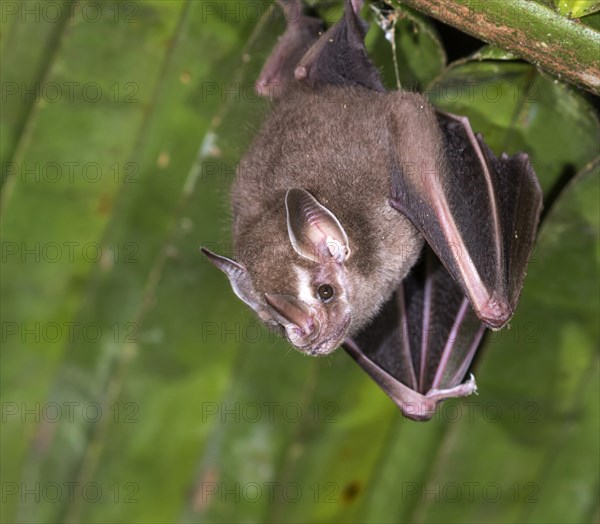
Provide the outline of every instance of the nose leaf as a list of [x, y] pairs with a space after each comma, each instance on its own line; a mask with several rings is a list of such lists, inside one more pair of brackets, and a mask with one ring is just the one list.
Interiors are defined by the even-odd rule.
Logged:
[[304, 345], [313, 340], [318, 336], [320, 329], [318, 321], [315, 316], [310, 307], [300, 300], [290, 295], [273, 294], [265, 293], [265, 299], [268, 305], [272, 308], [276, 315], [276, 319], [284, 326], [289, 337], [292, 343], [296, 345]]

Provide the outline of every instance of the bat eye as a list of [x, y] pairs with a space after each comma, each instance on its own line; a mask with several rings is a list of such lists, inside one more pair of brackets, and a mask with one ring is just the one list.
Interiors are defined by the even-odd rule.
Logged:
[[328, 284], [324, 284], [320, 286], [319, 286], [317, 291], [319, 298], [322, 302], [327, 302], [331, 300], [333, 298], [334, 294], [334, 290], [332, 286]]

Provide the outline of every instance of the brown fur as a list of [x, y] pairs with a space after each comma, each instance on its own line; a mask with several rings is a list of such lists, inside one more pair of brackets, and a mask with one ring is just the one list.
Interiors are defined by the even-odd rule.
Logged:
[[338, 218], [349, 238], [351, 255], [346, 263], [349, 285], [348, 296], [352, 311], [351, 335], [357, 332], [375, 315], [416, 261], [423, 244], [422, 237], [407, 219], [391, 208], [389, 202], [391, 169], [410, 165], [424, 172], [440, 168], [444, 164], [439, 145], [441, 141], [433, 110], [421, 96], [402, 92], [380, 93], [359, 87], [327, 87], [315, 90], [298, 85], [289, 89], [269, 117], [240, 164], [232, 192], [233, 229], [237, 260], [245, 265], [258, 294], [271, 293], [295, 295], [297, 286], [294, 264], [314, 271], [317, 264], [304, 259], [293, 250], [288, 237], [284, 202], [286, 191], [294, 187], [306, 189]]

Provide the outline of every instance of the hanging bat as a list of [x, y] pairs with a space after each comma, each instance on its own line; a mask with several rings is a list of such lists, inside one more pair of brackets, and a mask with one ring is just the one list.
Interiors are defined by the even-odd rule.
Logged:
[[359, 15], [363, 0], [347, 0], [343, 18], [323, 34], [317, 20], [301, 14], [300, 0], [279, 0], [287, 15], [295, 14], [257, 81], [257, 92], [278, 97], [276, 105], [240, 163], [232, 191], [234, 260], [202, 249], [209, 260], [227, 275], [234, 292], [271, 328], [283, 334], [295, 348], [308, 355], [326, 355], [342, 346], [411, 419], [422, 420], [432, 417], [438, 401], [475, 392], [474, 378], [462, 383], [486, 326], [497, 330], [508, 322], [518, 301], [541, 210], [541, 190], [526, 154], [496, 158], [480, 136], [474, 134], [467, 119], [435, 110], [422, 95], [400, 91], [386, 92], [364, 46], [366, 25]]

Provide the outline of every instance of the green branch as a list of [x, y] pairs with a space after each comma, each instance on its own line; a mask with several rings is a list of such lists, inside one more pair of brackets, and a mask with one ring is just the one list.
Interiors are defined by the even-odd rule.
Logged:
[[600, 33], [576, 21], [568, 19], [541, 5], [528, 0], [397, 0], [404, 4], [487, 42], [494, 44], [516, 54], [561, 79], [570, 81], [596, 94], [600, 94]]

